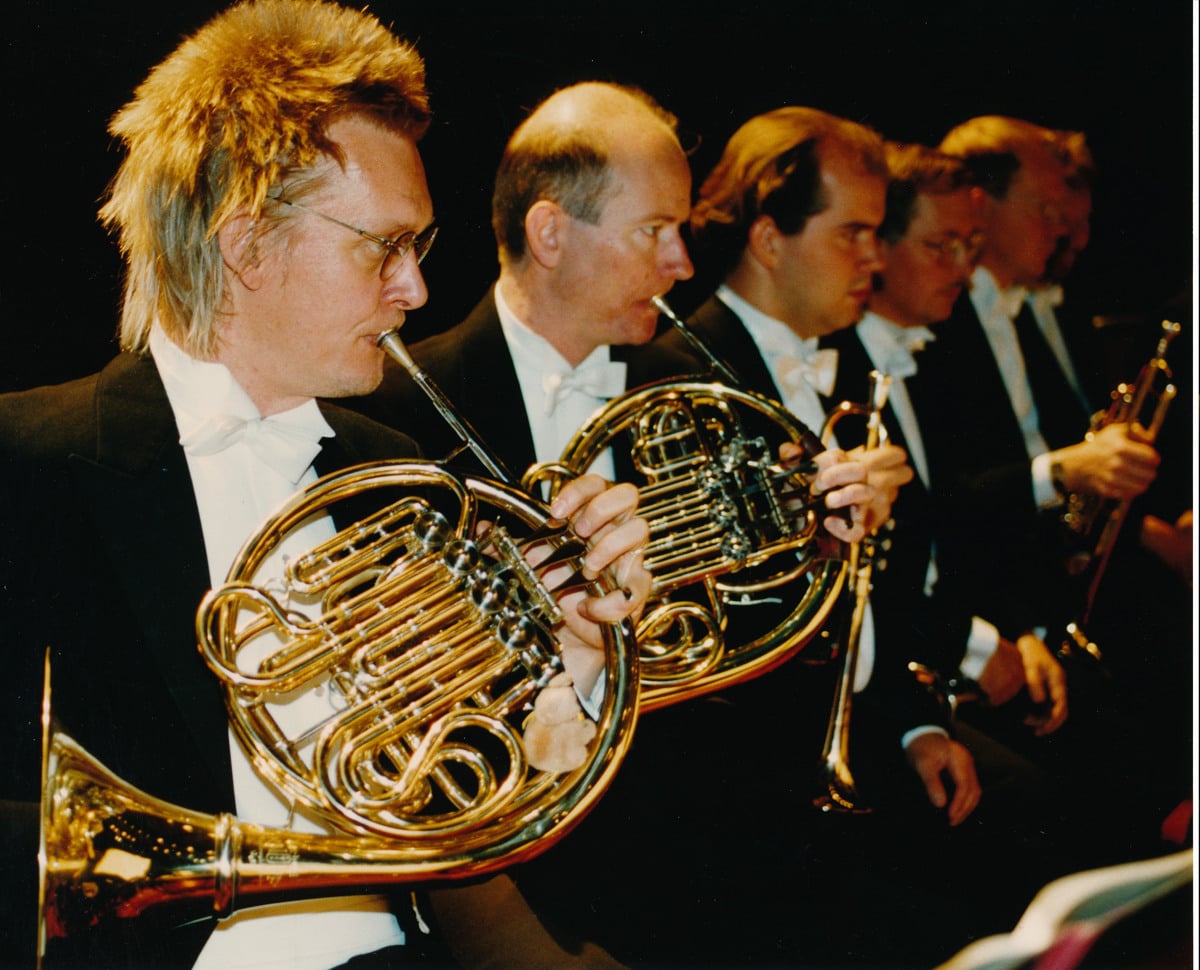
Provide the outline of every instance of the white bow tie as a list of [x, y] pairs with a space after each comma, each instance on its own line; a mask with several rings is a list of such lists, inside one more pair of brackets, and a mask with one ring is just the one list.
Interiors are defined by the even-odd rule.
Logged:
[[1000, 309], [1009, 320], [1014, 320], [1019, 313], [1027, 295], [1027, 290], [1023, 287], [1014, 287], [998, 293], [997, 304]]
[[1060, 307], [1064, 296], [1062, 286], [1054, 284], [1034, 290], [1030, 295], [1030, 300], [1035, 309]]
[[833, 391], [836, 381], [838, 357], [837, 349], [815, 349], [810, 355], [800, 358], [784, 354], [776, 357], [775, 364], [780, 381], [785, 391], [795, 391], [802, 383], [806, 383], [823, 396], [829, 396]]
[[914, 355], [925, 347], [927, 343], [935, 339], [933, 334], [927, 327], [912, 327], [899, 330], [894, 334], [896, 346], [891, 352], [884, 363], [883, 370], [887, 375], [897, 379], [903, 379], [914, 375], [919, 371]]
[[547, 417], [551, 416], [560, 402], [575, 392], [586, 394], [598, 400], [607, 400], [620, 395], [625, 389], [626, 363], [617, 361], [598, 361], [591, 363], [586, 362], [578, 368], [564, 373], [548, 373], [543, 376], [543, 389], [545, 396], [545, 413]]
[[239, 441], [245, 442], [251, 452], [294, 484], [298, 482], [320, 451], [320, 439], [333, 434], [314, 401], [310, 401], [296, 409], [264, 419], [239, 417], [227, 414], [214, 415], [201, 422], [198, 426], [181, 437], [180, 442], [186, 453], [195, 456], [218, 454]]

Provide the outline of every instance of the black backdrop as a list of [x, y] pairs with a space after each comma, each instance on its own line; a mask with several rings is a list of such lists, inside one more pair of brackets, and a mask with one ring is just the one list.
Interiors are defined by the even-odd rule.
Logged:
[[[1103, 175], [1096, 196], [1093, 242], [1073, 281], [1101, 311], [1146, 314], [1191, 288], [1193, 206], [1193, 3], [1107, 0], [929, 3], [876, 0], [704, 3], [673, 0], [573, 4], [571, 14], [519, 2], [503, 15], [495, 7], [373, 0], [371, 10], [418, 44], [426, 58], [437, 120], [422, 147], [442, 233], [426, 267], [432, 298], [407, 324], [409, 339], [454, 323], [479, 299], [496, 270], [487, 212], [491, 179], [505, 138], [531, 105], [563, 83], [592, 78], [640, 84], [679, 116], [698, 177], [707, 172], [731, 130], [752, 114], [788, 103], [808, 104], [867, 123], [889, 138], [936, 143], [948, 128], [974, 114], [1003, 113], [1087, 133]], [[3, 214], [6, 246], [0, 283], [0, 320], [4, 326], [0, 391], [65, 379], [93, 370], [113, 353], [121, 270], [114, 246], [95, 221], [95, 208], [120, 158], [104, 127], [151, 66], [225, 4], [211, 0], [182, 0], [157, 6], [10, 0], [4, 58], [6, 142]]]

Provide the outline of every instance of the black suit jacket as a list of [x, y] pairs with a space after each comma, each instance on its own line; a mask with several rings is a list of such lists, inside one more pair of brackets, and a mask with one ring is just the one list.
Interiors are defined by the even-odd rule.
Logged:
[[[898, 642], [892, 647], [910, 658], [934, 667], [947, 676], [955, 675], [962, 660], [971, 620], [949, 583], [940, 582], [933, 596], [926, 596], [923, 588], [932, 551], [937, 509], [935, 500], [918, 474], [901, 489], [892, 509], [892, 525], [887, 535], [891, 547], [882, 555], [885, 565], [873, 571], [872, 602], [877, 624], [877, 636]], [[874, 365], [855, 326], [821, 338], [820, 345], [838, 350], [837, 377], [832, 399], [863, 404]], [[843, 448], [852, 448], [864, 443], [866, 423], [862, 417], [847, 417], [837, 424], [838, 441]], [[890, 399], [881, 414], [889, 442], [910, 452], [910, 447]]]
[[[535, 459], [533, 440], [525, 417], [520, 387], [500, 323], [491, 289], [464, 322], [409, 347], [411, 355], [493, 453], [499, 457], [510, 474], [517, 480]], [[388, 426], [408, 428], [428, 457], [440, 460], [461, 447], [461, 441], [404, 368], [389, 359], [381, 387], [372, 395], [345, 403]], [[481, 473], [482, 467], [470, 452], [462, 453], [463, 468]]]
[[[467, 422], [494, 457], [498, 458], [515, 482], [537, 459], [521, 390], [496, 307], [493, 286], [465, 320], [450, 329], [412, 345], [408, 350], [419, 366], [448, 399], [456, 414]], [[487, 474], [481, 462], [463, 444], [406, 369], [389, 359], [380, 389], [366, 397], [349, 400], [343, 403], [385, 424], [404, 427], [419, 443], [425, 455], [438, 460], [453, 454], [453, 467], [469, 472]], [[626, 388], [631, 390], [647, 380], [633, 362], [632, 348], [616, 346], [611, 348], [612, 360], [627, 362]], [[618, 478], [632, 480], [632, 468], [619, 449], [613, 449]], [[677, 365], [679, 356], [668, 356]]]
[[[70, 734], [127, 782], [170, 802], [205, 812], [234, 811], [225, 711], [221, 691], [195, 648], [194, 615], [209, 582], [200, 522], [186, 461], [165, 392], [152, 359], [123, 353], [97, 375], [74, 382], [0, 397], [0, 595], [8, 622], [2, 650], [13, 674], [6, 680], [5, 743], [0, 796], [13, 807], [38, 803], [43, 652], [50, 647], [53, 710]], [[321, 473], [372, 459], [416, 456], [412, 440], [340, 408], [321, 406], [337, 437], [326, 440], [316, 466]], [[152, 920], [124, 920], [117, 939], [96, 944], [114, 949], [89, 954], [87, 958], [166, 966], [191, 964], [208, 928], [150, 931]], [[27, 838], [6, 814], [6, 844], [17, 857], [6, 870], [21, 886], [9, 899], [32, 905], [36, 867]], [[33, 932], [15, 944], [32, 946]]]
[[[871, 708], [879, 726], [879, 735], [894, 741], [898, 735], [919, 724], [943, 722], [943, 715], [934, 702], [919, 689], [907, 671], [908, 650], [884, 633], [877, 622], [877, 643], [875, 667], [870, 683], [861, 700]], [[759, 393], [776, 402], [783, 399], [757, 346], [739, 317], [715, 296], [700, 306], [688, 323], [691, 330], [737, 375], [743, 388]], [[662, 371], [676, 361], [689, 357], [693, 365], [683, 373], [704, 373], [707, 365], [695, 357], [684, 338], [675, 330], [663, 334], [648, 348], [635, 350], [630, 359], [631, 379], [652, 380], [672, 376]], [[787, 676], [768, 675], [752, 689], [779, 695], [780, 699], [799, 690], [809, 697], [829, 686], [827, 678], [815, 676], [812, 669], [796, 661], [784, 666]], [[828, 412], [838, 397], [821, 398]], [[828, 623], [834, 630], [840, 618], [835, 614]], [[859, 400], [865, 395], [865, 381], [856, 393]]]
[[910, 382], [910, 395], [922, 426], [933, 487], [940, 508], [938, 533], [939, 565], [946, 577], [962, 590], [973, 613], [993, 619], [1010, 638], [1039, 625], [1054, 626], [1071, 594], [1063, 576], [1064, 537], [1053, 511], [1042, 513], [1034, 502], [1029, 459], [1019, 425], [981, 323], [967, 293], [962, 294], [949, 319], [933, 327], [936, 337], [921, 353], [917, 378]]

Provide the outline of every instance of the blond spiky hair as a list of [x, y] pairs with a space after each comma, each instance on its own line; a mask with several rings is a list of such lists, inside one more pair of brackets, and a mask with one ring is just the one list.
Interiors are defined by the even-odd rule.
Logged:
[[143, 352], [156, 317], [176, 341], [197, 356], [210, 356], [216, 342], [214, 322], [223, 296], [223, 272], [216, 234], [239, 211], [259, 219], [266, 199], [289, 177], [338, 152], [325, 133], [337, 116], [358, 112], [416, 139], [425, 133], [430, 115], [423, 60], [411, 45], [398, 39], [372, 15], [318, 0], [248, 0], [215, 17], [156, 67], [111, 122], [110, 131], [128, 150], [99, 216], [106, 225], [117, 230], [127, 269], [120, 341], [125, 348]]

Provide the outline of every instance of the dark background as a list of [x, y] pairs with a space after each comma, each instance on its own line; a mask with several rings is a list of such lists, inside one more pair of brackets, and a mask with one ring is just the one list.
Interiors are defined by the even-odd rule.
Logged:
[[[1193, 3], [1122, 0], [927, 3], [845, 2], [639, 3], [575, 3], [570, 14], [522, 3], [487, 7], [374, 0], [370, 9], [416, 43], [426, 58], [436, 118], [423, 148], [442, 234], [426, 266], [432, 298], [407, 324], [409, 340], [458, 321], [483, 294], [496, 269], [488, 217], [491, 180], [504, 140], [530, 107], [560, 85], [583, 79], [608, 79], [641, 85], [677, 115], [699, 179], [708, 171], [731, 131], [752, 114], [789, 103], [812, 105], [869, 124], [891, 139], [936, 143], [948, 128], [974, 114], [1001, 113], [1086, 132], [1103, 175], [1096, 194], [1093, 242], [1070, 285], [1100, 312], [1152, 317], [1181, 293], [1190, 311], [1193, 209]], [[115, 247], [95, 220], [95, 211], [121, 156], [104, 128], [149, 69], [225, 4], [183, 0], [150, 10], [126, 5], [15, 0], [6, 9], [10, 32], [5, 47], [5, 250], [0, 305], [4, 330], [0, 391], [57, 381], [92, 371], [113, 354], [121, 269]]]

